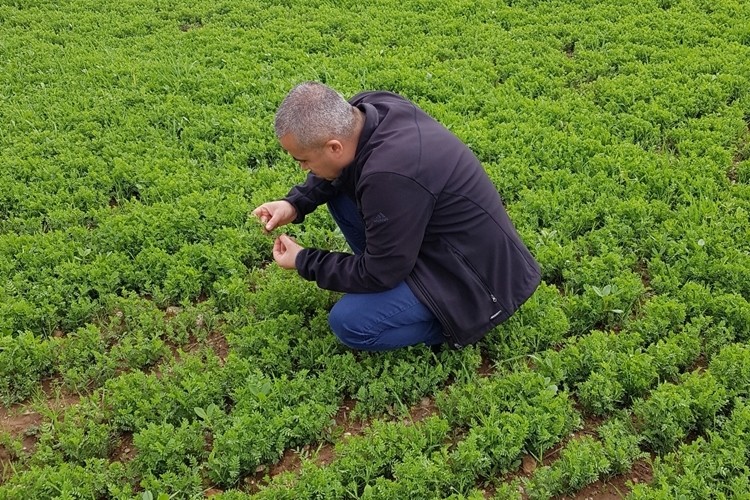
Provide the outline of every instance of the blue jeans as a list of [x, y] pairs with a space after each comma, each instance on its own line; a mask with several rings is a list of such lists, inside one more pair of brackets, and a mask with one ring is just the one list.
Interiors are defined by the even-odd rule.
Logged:
[[[395, 288], [383, 292], [346, 294], [334, 305], [329, 315], [329, 325], [342, 343], [354, 349], [373, 351], [383, 351], [423, 343], [427, 345], [436, 345], [445, 341], [440, 323], [429, 309], [419, 301], [405, 282], [401, 282]], [[366, 243], [364, 222], [360, 216], [355, 201], [342, 193], [328, 202], [329, 211], [355, 254], [364, 253]]]

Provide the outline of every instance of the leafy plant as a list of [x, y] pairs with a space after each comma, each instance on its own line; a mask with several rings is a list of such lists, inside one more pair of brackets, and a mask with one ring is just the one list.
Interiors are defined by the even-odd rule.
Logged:
[[657, 453], [665, 453], [673, 450], [695, 425], [697, 417], [693, 411], [693, 401], [689, 391], [685, 386], [663, 383], [653, 390], [648, 399], [635, 401], [633, 408], [633, 413], [639, 421], [639, 429], [643, 436], [646, 443]]
[[53, 352], [50, 342], [41, 339], [26, 331], [16, 337], [8, 336], [0, 336], [0, 402], [7, 406], [15, 402], [22, 401], [30, 395], [42, 377], [51, 371]]
[[730, 344], [725, 347], [711, 360], [710, 367], [710, 371], [722, 384], [730, 396], [734, 396], [747, 397], [750, 393], [750, 348], [742, 344]]

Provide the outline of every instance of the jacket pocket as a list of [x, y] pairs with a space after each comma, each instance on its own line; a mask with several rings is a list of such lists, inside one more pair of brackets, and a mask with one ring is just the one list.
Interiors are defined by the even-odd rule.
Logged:
[[457, 249], [450, 244], [446, 244], [459, 265], [463, 270], [463, 275], [468, 277], [484, 295], [488, 303], [482, 304], [476, 304], [480, 311], [489, 313], [488, 321], [492, 323], [505, 317], [504, 313], [505, 309], [501, 305], [496, 296], [481, 275], [465, 256]]

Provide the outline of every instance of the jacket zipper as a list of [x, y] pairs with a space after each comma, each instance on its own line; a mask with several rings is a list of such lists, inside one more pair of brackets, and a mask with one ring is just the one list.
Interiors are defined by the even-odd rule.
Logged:
[[412, 277], [413, 281], [421, 291], [426, 300], [429, 302], [430, 308], [441, 324], [451, 340], [454, 348], [459, 349], [464, 346], [458, 342], [455, 332], [438, 306], [434, 302], [429, 294], [425, 289], [418, 277], [413, 275]]
[[[451, 246], [449, 247], [454, 254], [464, 265], [468, 269], [469, 273], [473, 278], [484, 290], [493, 304], [498, 305], [498, 300], [492, 292], [489, 287], [464, 256], [456, 249]], [[491, 315], [489, 319], [492, 320], [503, 312], [502, 306], [496, 312]]]

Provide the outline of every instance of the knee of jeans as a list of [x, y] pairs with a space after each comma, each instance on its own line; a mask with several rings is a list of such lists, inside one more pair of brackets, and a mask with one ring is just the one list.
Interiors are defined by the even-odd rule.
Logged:
[[355, 349], [366, 349], [371, 348], [372, 339], [362, 334], [364, 333], [353, 328], [356, 324], [350, 310], [340, 307], [336, 304], [331, 310], [328, 317], [329, 326], [340, 342], [349, 347]]

